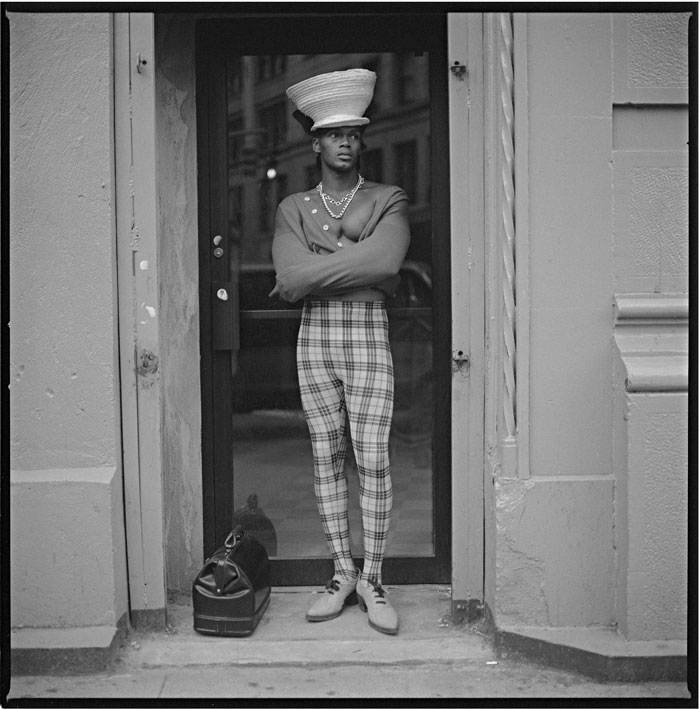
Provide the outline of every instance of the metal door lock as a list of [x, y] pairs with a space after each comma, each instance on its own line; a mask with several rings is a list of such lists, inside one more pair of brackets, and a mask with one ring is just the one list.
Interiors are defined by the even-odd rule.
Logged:
[[156, 373], [158, 369], [158, 357], [153, 353], [147, 350], [142, 350], [137, 359], [137, 371], [139, 375], [143, 376]]
[[213, 252], [214, 257], [219, 258], [223, 257], [224, 252], [223, 248], [220, 247], [216, 247]]
[[468, 352], [461, 349], [456, 349], [452, 351], [453, 367], [453, 373], [459, 372], [463, 375], [469, 375], [470, 360]]
[[219, 288], [217, 292], [217, 296], [220, 300], [225, 301], [227, 301], [229, 297], [227, 290], [223, 288]]

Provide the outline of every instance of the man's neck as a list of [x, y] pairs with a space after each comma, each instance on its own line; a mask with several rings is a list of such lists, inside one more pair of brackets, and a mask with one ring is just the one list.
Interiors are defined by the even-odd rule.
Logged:
[[322, 174], [322, 180], [324, 192], [335, 194], [344, 194], [352, 190], [358, 182], [358, 172], [354, 170], [348, 173], [339, 173], [329, 170], [324, 170]]

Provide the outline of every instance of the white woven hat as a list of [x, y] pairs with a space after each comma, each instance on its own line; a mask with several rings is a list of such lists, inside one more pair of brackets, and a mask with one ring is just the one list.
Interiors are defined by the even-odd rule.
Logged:
[[311, 130], [343, 126], [356, 126], [369, 124], [369, 119], [363, 116], [372, 99], [377, 75], [371, 71], [363, 69], [350, 69], [343, 71], [337, 71], [321, 74], [302, 81], [288, 88], [286, 93], [300, 112], [310, 117], [314, 122]]

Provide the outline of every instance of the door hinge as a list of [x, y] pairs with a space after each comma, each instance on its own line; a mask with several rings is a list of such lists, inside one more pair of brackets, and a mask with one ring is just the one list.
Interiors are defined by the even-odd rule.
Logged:
[[143, 73], [147, 64], [147, 60], [142, 57], [141, 53], [137, 53], [136, 69], [139, 74]]
[[465, 80], [467, 73], [467, 66], [456, 60], [451, 67], [450, 65], [450, 70], [455, 78], [461, 81]]

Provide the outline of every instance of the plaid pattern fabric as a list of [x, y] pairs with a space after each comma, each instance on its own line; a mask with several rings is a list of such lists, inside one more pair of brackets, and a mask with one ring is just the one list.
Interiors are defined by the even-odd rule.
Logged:
[[394, 380], [386, 311], [383, 302], [309, 301], [304, 306], [297, 346], [297, 364], [302, 403], [310, 432], [314, 461], [314, 479], [316, 499], [337, 576], [352, 579], [356, 573], [351, 554], [347, 508], [348, 492], [344, 466], [348, 423], [359, 474], [360, 504], [363, 524], [364, 564], [361, 578], [381, 583], [381, 568], [387, 540], [392, 502], [392, 489], [389, 461], [389, 438], [393, 409]]

